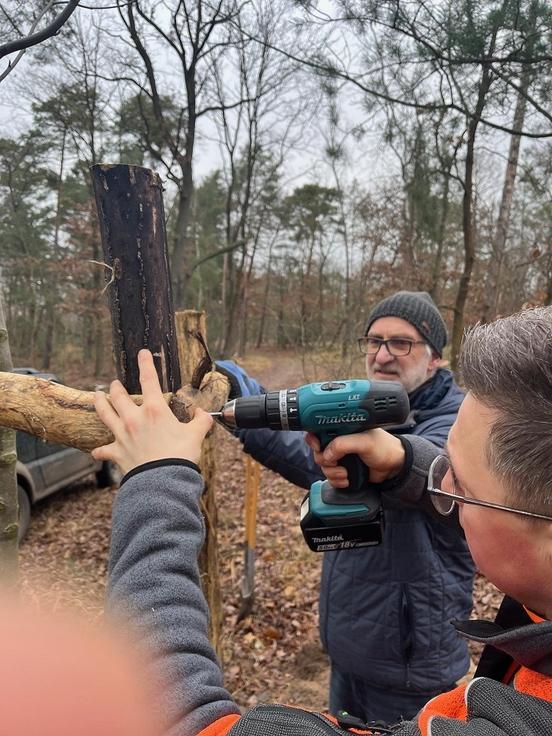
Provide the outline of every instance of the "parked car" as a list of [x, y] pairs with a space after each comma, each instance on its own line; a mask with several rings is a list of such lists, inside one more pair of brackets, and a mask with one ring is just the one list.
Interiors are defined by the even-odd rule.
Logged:
[[[100, 487], [106, 487], [118, 484], [121, 477], [117, 466], [110, 462], [99, 462], [94, 460], [91, 455], [67, 446], [44, 441], [23, 431], [16, 432], [17, 463], [16, 470], [17, 474], [19, 513], [19, 542], [24, 538], [30, 525], [32, 505], [41, 499], [91, 474], [95, 474], [96, 483]], [[34, 368], [15, 368], [14, 372], [30, 375], [61, 383], [55, 374], [40, 372]]]

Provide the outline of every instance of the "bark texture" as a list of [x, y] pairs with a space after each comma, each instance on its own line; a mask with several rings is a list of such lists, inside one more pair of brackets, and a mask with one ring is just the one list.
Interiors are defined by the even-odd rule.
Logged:
[[[5, 372], [0, 372], [0, 426], [23, 430], [46, 441], [65, 444], [86, 451], [113, 441], [112, 435], [98, 417], [94, 408], [94, 392], [77, 390], [36, 377]], [[188, 420], [190, 407], [199, 406], [208, 411], [218, 410], [228, 395], [228, 383], [225, 376], [214, 372], [206, 376], [199, 391], [186, 385], [175, 394], [166, 393], [165, 397], [176, 416], [183, 421]], [[139, 405], [142, 400], [141, 395], [133, 395], [133, 400]]]
[[140, 392], [139, 375], [136, 356], [140, 349], [146, 347], [152, 351], [163, 391], [173, 393], [181, 387], [172, 303], [161, 180], [155, 172], [138, 166], [97, 164], [91, 170], [99, 218], [104, 260], [107, 267], [107, 290], [113, 330], [113, 350], [118, 377], [129, 392], [135, 394]]
[[[214, 648], [219, 658], [221, 653], [222, 611], [222, 603], [220, 587], [217, 530], [218, 517], [215, 480], [216, 472], [216, 432], [221, 430], [216, 426], [203, 443], [200, 464], [205, 484], [205, 488], [201, 501], [201, 505], [204, 516], [206, 537], [199, 560], [203, 590], [208, 603], [210, 612], [209, 635]], [[220, 376], [224, 381], [218, 410], [227, 398], [229, 386], [225, 378], [212, 372], [213, 365], [206, 343], [206, 326], [205, 313], [192, 310], [186, 310], [175, 314], [180, 367], [183, 383], [190, 384], [193, 390], [203, 383], [211, 384], [214, 376]], [[222, 387], [219, 379], [217, 384]]]
[[[0, 583], [4, 586], [9, 588], [15, 586], [17, 582], [18, 564], [18, 504], [16, 470], [17, 457], [16, 452], [16, 437], [15, 432], [5, 427], [0, 426]], [[2, 304], [0, 300], [0, 368], [8, 372], [13, 368]]]

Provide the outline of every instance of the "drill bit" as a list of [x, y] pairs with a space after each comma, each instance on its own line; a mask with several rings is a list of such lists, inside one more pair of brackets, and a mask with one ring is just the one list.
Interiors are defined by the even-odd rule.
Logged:
[[214, 418], [220, 418], [223, 416], [222, 411], [217, 411], [213, 412], [207, 412]]

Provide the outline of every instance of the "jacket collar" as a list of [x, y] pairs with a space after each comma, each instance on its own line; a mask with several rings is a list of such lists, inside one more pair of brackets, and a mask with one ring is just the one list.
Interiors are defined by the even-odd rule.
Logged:
[[552, 675], [552, 621], [545, 621], [512, 626], [507, 628], [496, 622], [478, 620], [452, 621], [458, 632], [466, 638], [491, 646], [503, 652], [509, 656], [517, 663], [548, 676]]
[[452, 372], [447, 369], [440, 368], [430, 379], [409, 394], [410, 412], [405, 422], [397, 425], [386, 425], [384, 429], [395, 434], [408, 433], [419, 423], [434, 416], [440, 416], [448, 412], [456, 414], [460, 405], [463, 394], [462, 390], [455, 384]]
[[433, 376], [409, 394], [409, 398], [411, 409], [416, 410], [426, 410], [431, 409], [441, 403], [453, 384], [453, 373], [447, 369], [439, 368]]

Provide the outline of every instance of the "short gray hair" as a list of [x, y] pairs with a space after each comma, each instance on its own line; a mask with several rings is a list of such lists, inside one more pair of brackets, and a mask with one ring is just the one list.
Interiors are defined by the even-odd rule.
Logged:
[[529, 309], [488, 324], [478, 325], [467, 331], [463, 342], [460, 360], [460, 369], [465, 387], [482, 403], [501, 414], [491, 429], [487, 451], [487, 459], [493, 472], [504, 483], [508, 501], [521, 508], [538, 513], [549, 513], [552, 502], [552, 306]]

